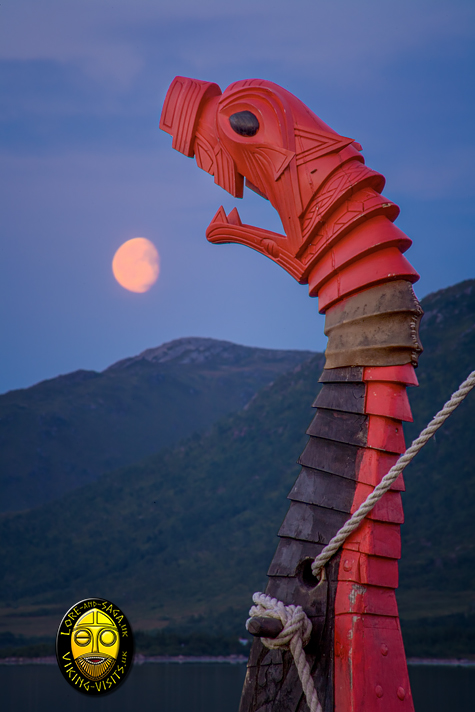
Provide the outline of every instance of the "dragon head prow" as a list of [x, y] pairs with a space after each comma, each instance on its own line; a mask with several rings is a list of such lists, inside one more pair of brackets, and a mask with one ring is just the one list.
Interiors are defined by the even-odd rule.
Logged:
[[[411, 244], [409, 239], [391, 224], [399, 212], [397, 206], [380, 196], [384, 183], [384, 177], [365, 166], [360, 144], [336, 133], [291, 93], [270, 81], [255, 79], [234, 82], [223, 93], [215, 83], [176, 76], [168, 90], [160, 121], [160, 128], [172, 135], [174, 148], [190, 157], [195, 157], [199, 167], [214, 176], [215, 182], [235, 197], [243, 197], [244, 178], [248, 187], [269, 200], [279, 214], [285, 235], [243, 224], [235, 207], [228, 216], [221, 206], [207, 230], [206, 236], [212, 243], [235, 242], [251, 247], [274, 260], [301, 283], [309, 283], [311, 296], [317, 295], [321, 285], [322, 261], [347, 234], [364, 222], [383, 220], [385, 229], [377, 229], [386, 248], [395, 248], [404, 262], [404, 278], [414, 282], [418, 276], [400, 254]], [[373, 233], [368, 239], [360, 239], [359, 252], [348, 259], [355, 260], [360, 253], [375, 249]], [[388, 278], [400, 278], [402, 274], [399, 268], [396, 277], [389, 270]], [[324, 282], [332, 277], [325, 269]]]

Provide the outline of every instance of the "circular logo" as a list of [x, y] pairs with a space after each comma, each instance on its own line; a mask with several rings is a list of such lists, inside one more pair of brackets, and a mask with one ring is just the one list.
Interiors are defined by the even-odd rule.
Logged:
[[113, 691], [123, 682], [132, 664], [133, 654], [133, 636], [131, 627], [124, 613], [114, 604], [108, 600], [97, 598], [88, 598], [77, 603], [67, 611], [58, 629], [56, 640], [56, 653], [57, 661], [63, 676], [72, 687], [85, 694], [94, 696], [103, 695]]

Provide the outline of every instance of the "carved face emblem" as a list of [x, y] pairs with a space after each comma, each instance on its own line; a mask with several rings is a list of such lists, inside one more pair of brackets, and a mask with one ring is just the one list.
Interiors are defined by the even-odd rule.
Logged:
[[71, 650], [76, 663], [84, 676], [91, 680], [96, 681], [103, 679], [113, 667], [117, 658], [119, 650], [119, 631], [113, 619], [105, 613], [93, 607], [79, 618], [73, 628], [71, 635]]

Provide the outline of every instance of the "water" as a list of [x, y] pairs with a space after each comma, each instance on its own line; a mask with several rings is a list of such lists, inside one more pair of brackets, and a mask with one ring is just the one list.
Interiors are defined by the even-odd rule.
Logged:
[[[237, 712], [241, 690], [245, 674], [245, 665], [192, 663], [194, 664], [147, 664], [134, 667], [124, 685], [111, 695], [96, 699], [83, 696], [68, 686], [55, 665], [0, 666], [0, 705], [3, 712], [50, 712], [54, 710], [65, 710], [74, 712]], [[474, 712], [473, 695], [475, 687], [475, 667], [426, 666], [409, 667], [416, 712]]]

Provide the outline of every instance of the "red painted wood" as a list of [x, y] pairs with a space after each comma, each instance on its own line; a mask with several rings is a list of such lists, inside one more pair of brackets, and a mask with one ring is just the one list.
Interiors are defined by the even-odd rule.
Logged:
[[341, 581], [338, 586], [335, 607], [335, 616], [344, 613], [355, 613], [377, 615], [392, 616], [397, 617], [398, 613], [394, 590], [387, 587], [371, 586], [358, 584], [354, 582]]
[[339, 712], [413, 712], [413, 704], [399, 623], [396, 617], [343, 614], [335, 617], [335, 709]]
[[319, 310], [322, 314], [331, 306], [345, 297], [358, 292], [365, 288], [390, 281], [404, 279], [410, 282], [416, 281], [420, 278], [410, 264], [397, 248], [389, 247], [364, 257], [348, 266], [327, 282], [318, 290], [312, 290], [309, 296], [318, 296], [319, 302]]
[[[342, 296], [383, 281], [401, 278], [416, 282], [418, 275], [401, 254], [411, 242], [400, 230], [391, 231], [389, 223], [395, 220], [399, 211], [398, 206], [379, 195], [385, 182], [381, 176], [364, 165], [364, 160], [353, 139], [338, 135], [292, 94], [272, 82], [255, 79], [235, 82], [222, 93], [215, 84], [177, 76], [168, 90], [160, 123], [161, 127], [173, 136], [173, 146], [187, 156], [195, 156], [199, 166], [213, 175], [216, 183], [235, 196], [241, 196], [244, 175], [251, 188], [267, 198], [279, 213], [286, 234], [279, 234], [242, 224], [237, 214], [227, 217], [222, 209], [206, 233], [211, 242], [235, 242], [249, 246], [274, 260], [302, 283], [307, 283], [313, 269], [318, 276], [310, 288], [311, 296], [319, 296], [321, 311]], [[243, 111], [252, 112], [260, 126], [254, 136], [241, 135], [232, 128], [230, 116]], [[328, 279], [335, 271], [335, 266], [325, 253], [334, 249], [334, 257], [340, 262], [341, 282], [335, 277]], [[375, 217], [387, 226], [376, 231], [372, 221]], [[359, 227], [364, 223], [369, 225], [367, 235]], [[321, 295], [317, 286], [327, 279]], [[325, 266], [317, 267], [322, 258]]]
[[339, 574], [339, 580], [346, 581], [352, 581], [364, 585], [369, 585], [387, 587], [394, 589], [398, 587], [398, 565], [396, 559], [386, 558], [371, 555], [361, 554], [353, 550], [345, 549], [342, 554], [342, 559]]
[[412, 422], [412, 416], [405, 385], [383, 382], [375, 382], [368, 383], [366, 394], [366, 399], [365, 412], [371, 414], [385, 416], [398, 420]]
[[[394, 453], [403, 454], [406, 449], [402, 422], [394, 419], [376, 415], [370, 415], [369, 420], [368, 427], [367, 446], [378, 449]], [[369, 384], [368, 388], [372, 387]]]
[[[372, 712], [392, 712], [400, 709], [413, 712], [413, 707], [402, 638], [400, 632], [395, 590], [398, 584], [397, 560], [400, 556], [400, 524], [404, 520], [399, 491], [390, 490], [383, 497], [362, 524], [344, 543], [339, 568], [335, 612], [335, 712]], [[411, 418], [405, 382], [413, 379], [410, 369], [364, 369], [364, 379], [367, 383], [365, 412], [370, 413], [368, 433], [368, 447], [358, 459], [358, 481], [352, 506], [354, 512], [397, 459], [398, 455], [371, 448], [405, 449], [400, 420]]]
[[[388, 522], [392, 523], [403, 524], [404, 520], [401, 496], [399, 492], [395, 491], [388, 491], [379, 501], [367, 516], [367, 518], [376, 521]], [[354, 512], [367, 498], [374, 488], [370, 485], [358, 482], [355, 493], [351, 511]]]
[[399, 559], [401, 555], [400, 526], [392, 523], [373, 521], [366, 519], [354, 533], [349, 536], [342, 549], [351, 549], [359, 551], [361, 553], [387, 558]]
[[386, 381], [404, 384], [408, 386], [417, 386], [419, 385], [414, 367], [410, 364], [404, 364], [404, 365], [384, 367], [365, 367], [363, 373], [363, 380], [367, 382], [374, 381]]
[[363, 256], [376, 252], [385, 247], [396, 247], [403, 253], [411, 244], [410, 239], [383, 215], [372, 218], [358, 226], [329, 249], [312, 270], [308, 278], [310, 293], [316, 292], [320, 289], [321, 285], [343, 269]]
[[[397, 462], [399, 455], [373, 449], [366, 448], [359, 451], [357, 458], [358, 481], [361, 483], [376, 486], [393, 465]], [[405, 491], [403, 475], [402, 473], [391, 486], [390, 491]]]

